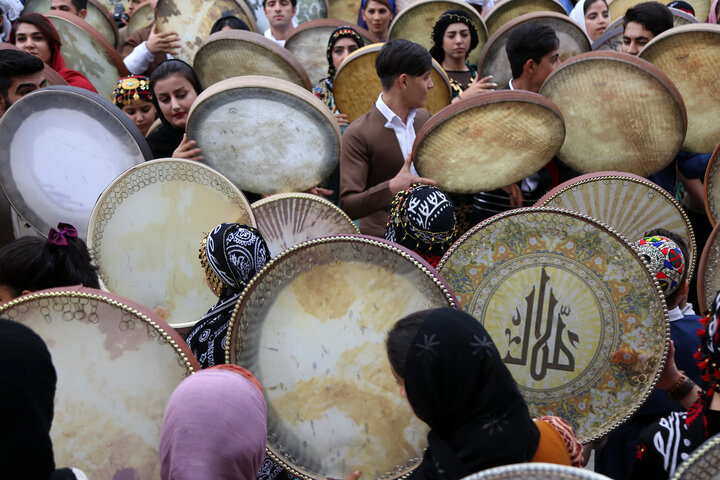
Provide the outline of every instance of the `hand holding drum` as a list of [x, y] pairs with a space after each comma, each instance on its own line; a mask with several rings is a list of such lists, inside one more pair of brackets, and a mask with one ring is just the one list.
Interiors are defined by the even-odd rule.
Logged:
[[153, 24], [150, 34], [146, 42], [146, 46], [153, 55], [160, 53], [164, 53], [172, 55], [177, 55], [180, 47], [180, 39], [176, 32], [172, 31], [164, 32], [158, 32], [156, 24]]

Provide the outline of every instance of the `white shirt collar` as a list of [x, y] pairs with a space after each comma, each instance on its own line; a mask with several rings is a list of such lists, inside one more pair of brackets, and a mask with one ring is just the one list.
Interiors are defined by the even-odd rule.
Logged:
[[683, 319], [684, 317], [683, 313], [680, 309], [678, 305], [676, 307], [668, 311], [669, 321], [672, 322]]
[[408, 114], [406, 122], [403, 122], [401, 118], [386, 105], [382, 98], [382, 92], [378, 97], [378, 98], [375, 104], [376, 108], [382, 113], [386, 120], [385, 128], [392, 128], [394, 121], [396, 125], [401, 125], [405, 127], [413, 125], [416, 112], [416, 108], [411, 108]]
[[511, 90], [515, 90], [513, 86], [512, 81], [513, 79], [511, 78], [508, 83], [509, 89]]

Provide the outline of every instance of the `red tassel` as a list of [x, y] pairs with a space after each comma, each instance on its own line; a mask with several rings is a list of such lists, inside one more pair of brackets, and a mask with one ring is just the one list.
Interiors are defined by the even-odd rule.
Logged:
[[637, 460], [641, 460], [646, 449], [646, 447], [642, 444], [638, 444], [637, 448], [636, 455]]

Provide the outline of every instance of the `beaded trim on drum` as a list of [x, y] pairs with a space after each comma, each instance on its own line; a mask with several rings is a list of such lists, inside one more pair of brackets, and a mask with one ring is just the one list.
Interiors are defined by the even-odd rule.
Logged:
[[199, 251], [199, 258], [207, 279], [212, 291], [216, 296], [220, 297], [226, 285], [220, 278], [212, 268], [208, 259], [207, 252], [207, 240], [210, 233], [209, 233], [203, 237]]

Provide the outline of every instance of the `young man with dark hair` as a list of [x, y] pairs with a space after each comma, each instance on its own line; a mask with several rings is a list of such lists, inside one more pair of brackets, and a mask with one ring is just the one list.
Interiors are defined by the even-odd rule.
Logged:
[[51, 4], [50, 9], [55, 10], [63, 11], [77, 16], [81, 18], [81, 19], [85, 19], [87, 14], [87, 0], [51, 0]]
[[513, 77], [508, 84], [507, 88], [511, 90], [527, 90], [537, 93], [545, 80], [559, 63], [559, 40], [555, 32], [549, 27], [535, 23], [527, 23], [512, 31], [506, 44], [506, 51], [511, 67]]
[[383, 237], [391, 202], [395, 194], [417, 182], [435, 185], [434, 181], [417, 176], [412, 165], [411, 152], [416, 133], [429, 118], [430, 113], [422, 108], [428, 92], [433, 86], [430, 76], [432, 65], [432, 56], [424, 47], [406, 40], [399, 39], [386, 42], [376, 58], [375, 67], [383, 89], [372, 109], [349, 126], [343, 135], [340, 159], [340, 205], [352, 219], [360, 219], [360, 229], [363, 234]]
[[47, 84], [43, 73], [44, 63], [39, 58], [25, 52], [13, 49], [0, 50], [0, 117], [2, 117], [6, 110], [15, 102], [25, 95]]
[[674, 22], [673, 16], [668, 7], [658, 2], [652, 1], [639, 4], [627, 10], [624, 17], [623, 30], [623, 41], [621, 49], [622, 52], [637, 56], [647, 43], [656, 36], [665, 31], [673, 28]]
[[297, 0], [263, 0], [263, 6], [264, 12], [268, 20], [270, 27], [264, 32], [264, 36], [284, 47], [286, 41], [292, 33], [295, 27], [293, 19], [297, 10]]

